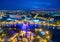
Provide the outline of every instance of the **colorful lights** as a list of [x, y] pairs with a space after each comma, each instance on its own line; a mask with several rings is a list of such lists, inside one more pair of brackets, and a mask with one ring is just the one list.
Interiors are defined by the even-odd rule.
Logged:
[[[51, 40], [51, 32], [48, 30], [50, 26], [58, 26], [52, 23], [49, 23], [50, 20], [47, 23], [48, 18], [43, 17], [45, 15], [43, 14], [43, 16], [39, 16], [39, 15], [42, 15], [38, 13], [36, 15], [33, 14], [34, 15], [33, 17], [35, 18], [30, 18], [31, 17], [27, 18], [26, 14], [21, 15], [24, 17], [24, 16], [26, 16], [25, 19], [22, 19], [22, 17], [20, 17], [21, 16], [19, 13], [18, 15], [12, 16], [12, 18], [17, 18], [17, 19], [11, 19], [11, 17], [7, 18], [8, 20], [11, 20], [11, 21], [2, 21], [0, 22], [1, 24], [0, 26], [2, 25], [2, 27], [7, 27], [9, 29], [5, 31], [8, 31], [6, 34], [2, 34], [1, 37], [7, 36], [7, 35], [6, 35], [9, 31], [11, 31], [11, 30], [14, 31], [15, 34], [11, 33], [12, 36], [10, 36], [11, 38], [8, 38], [8, 41], [11, 41], [11, 42], [17, 42], [17, 39], [20, 38], [22, 42], [23, 41], [23, 42], [29, 42], [30, 41], [33, 42], [35, 39], [38, 39], [39, 40], [39, 42], [47, 42], [47, 40]], [[25, 30], [21, 29], [24, 22], [24, 21], [27, 23], [27, 26], [25, 24], [23, 28], [25, 28]], [[22, 20], [19, 20], [19, 17], [20, 17]], [[52, 29], [55, 29], [55, 27], [52, 27]], [[28, 22], [30, 22], [30, 24], [28, 24]], [[59, 22], [56, 23], [58, 24]], [[19, 14], [20, 16], [18, 16]], [[10, 35], [8, 34], [8, 36]], [[1, 41], [2, 39], [0, 39]], [[30, 26], [30, 27], [27, 27]], [[14, 20], [12, 21], [12, 20]], [[28, 15], [28, 14], [27, 14]], [[15, 17], [16, 16], [16, 17]], [[39, 16], [39, 17], [38, 16]], [[37, 18], [37, 19], [36, 19]], [[48, 26], [49, 26], [49, 27]], [[17, 31], [18, 31], [18, 32]], [[4, 32], [5, 33], [5, 32]]]

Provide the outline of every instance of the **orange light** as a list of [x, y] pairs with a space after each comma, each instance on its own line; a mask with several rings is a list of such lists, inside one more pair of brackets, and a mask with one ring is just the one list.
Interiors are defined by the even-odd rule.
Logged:
[[49, 34], [49, 31], [46, 31], [46, 34]]
[[40, 27], [39, 31], [43, 31]]
[[47, 40], [45, 39], [43, 39], [43, 42], [47, 42]]
[[48, 36], [45, 38], [49, 39], [52, 37]]

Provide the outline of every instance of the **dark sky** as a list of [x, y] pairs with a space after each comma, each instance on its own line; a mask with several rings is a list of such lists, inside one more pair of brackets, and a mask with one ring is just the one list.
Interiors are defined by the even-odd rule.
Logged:
[[9, 10], [16, 10], [19, 9], [17, 10], [22, 9], [38, 9], [49, 8], [47, 9], [51, 8], [60, 9], [60, 0], [0, 0], [0, 9], [3, 10], [1, 9], [6, 10], [4, 9]]

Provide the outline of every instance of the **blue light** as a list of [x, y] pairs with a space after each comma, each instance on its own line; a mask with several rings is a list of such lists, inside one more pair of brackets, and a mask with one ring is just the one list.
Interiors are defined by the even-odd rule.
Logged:
[[35, 22], [39, 22], [39, 20], [34, 20]]
[[6, 19], [9, 20], [13, 20], [10, 18]]
[[43, 31], [40, 33], [43, 35], [45, 35], [45, 32]]
[[1, 19], [2, 19], [1, 15], [0, 18]]

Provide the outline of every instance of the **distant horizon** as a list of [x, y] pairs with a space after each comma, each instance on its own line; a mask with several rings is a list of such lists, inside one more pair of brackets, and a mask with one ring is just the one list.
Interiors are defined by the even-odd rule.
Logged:
[[0, 9], [1, 10], [60, 10], [60, 9], [56, 8], [34, 8], [30, 9]]

